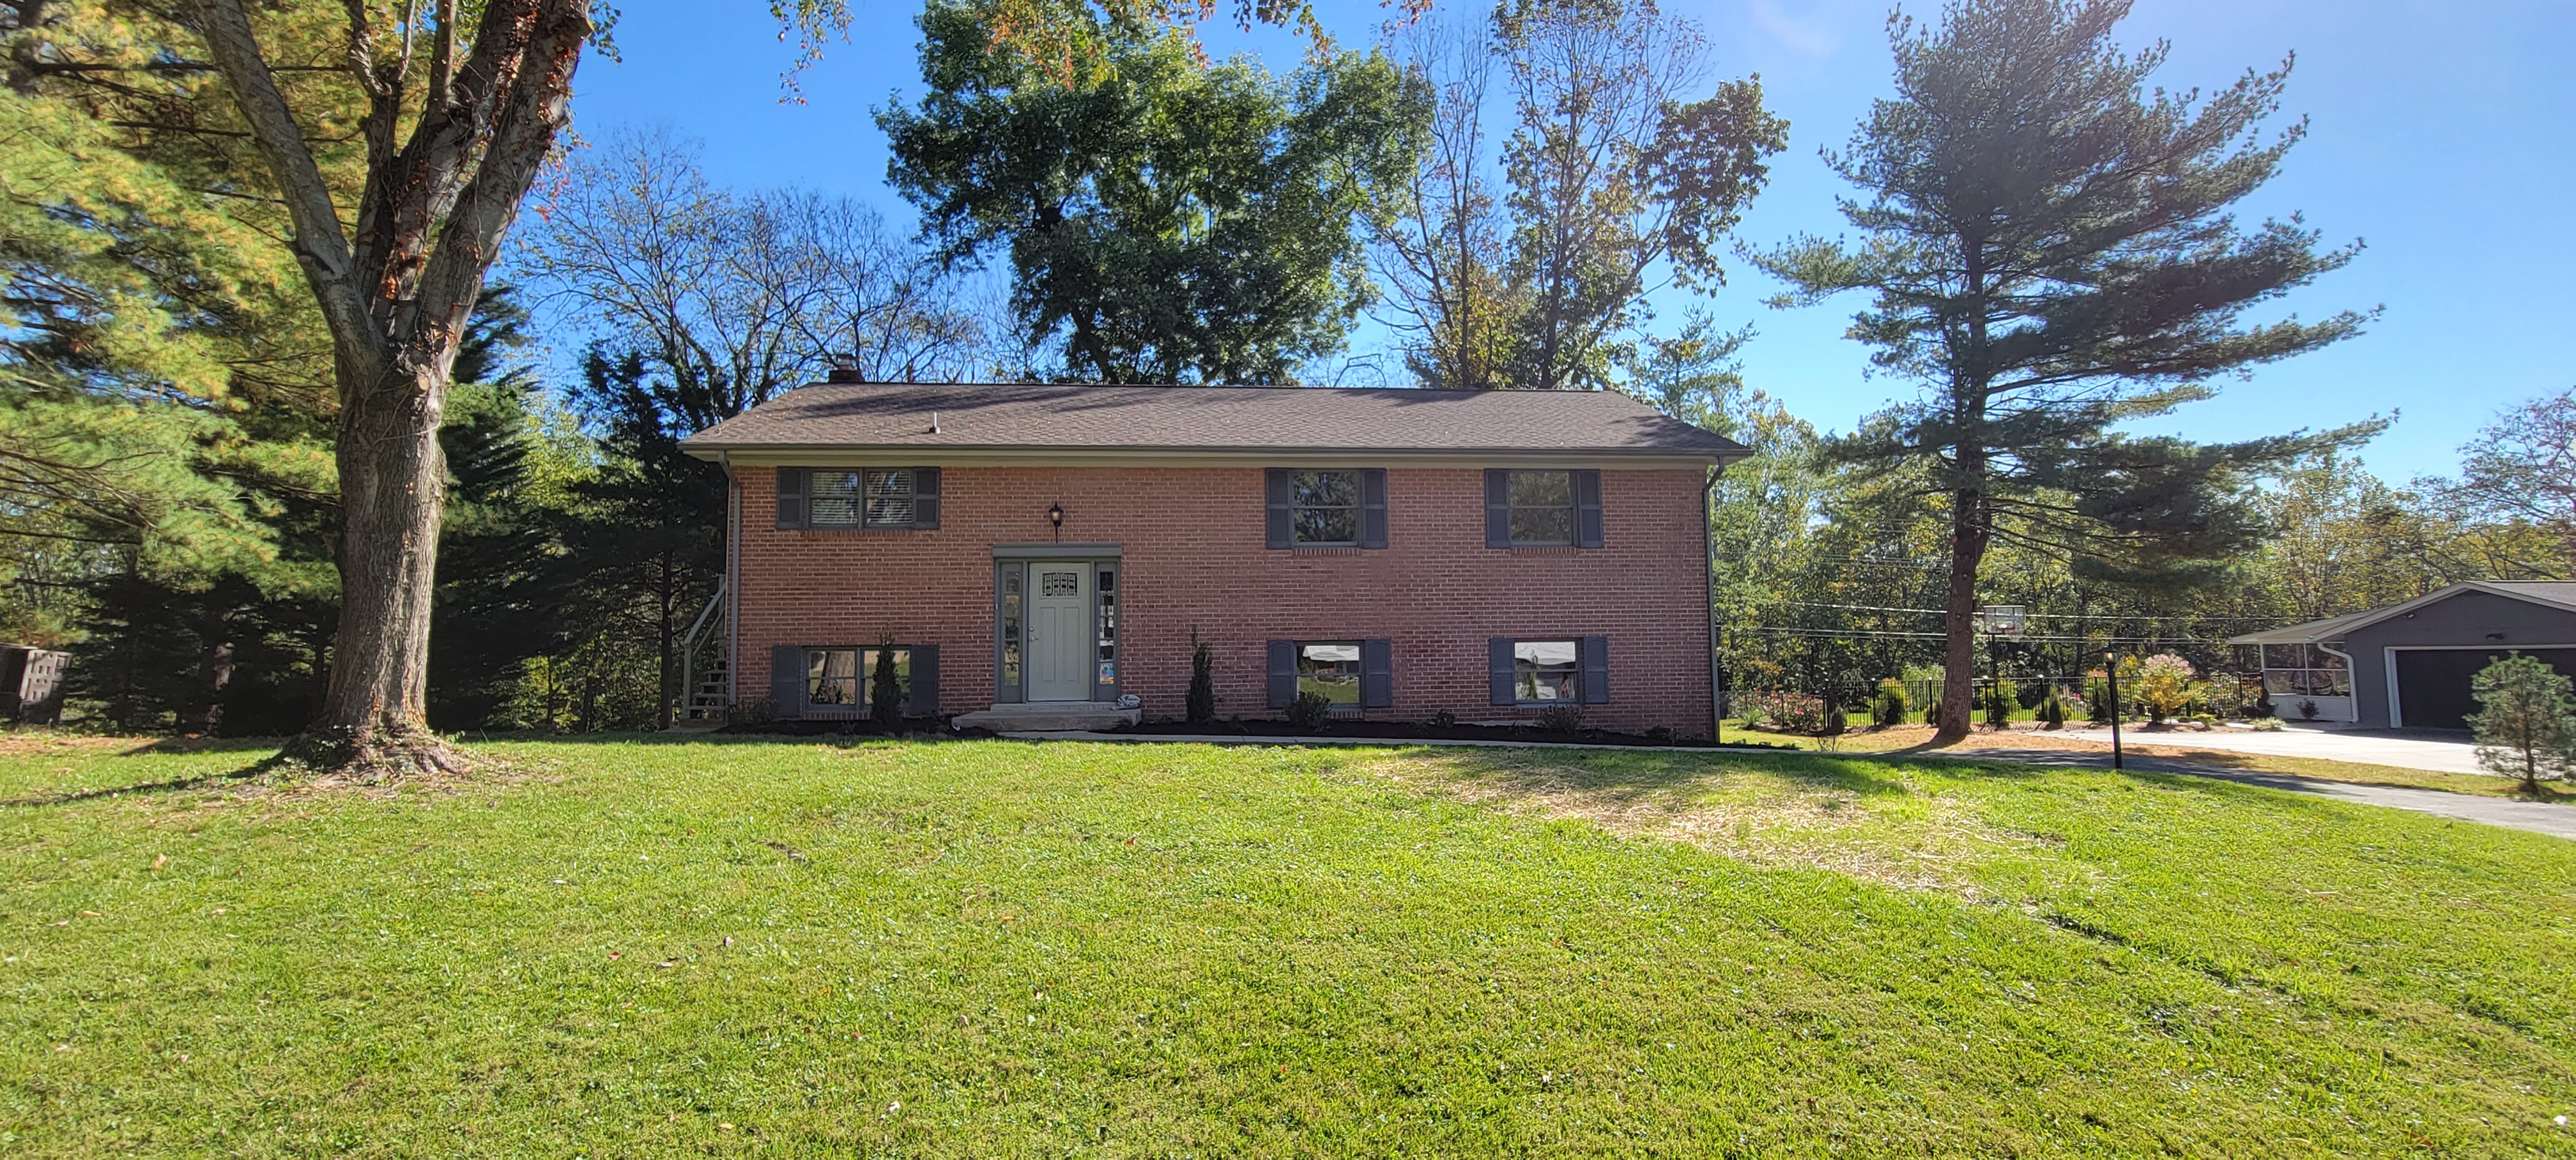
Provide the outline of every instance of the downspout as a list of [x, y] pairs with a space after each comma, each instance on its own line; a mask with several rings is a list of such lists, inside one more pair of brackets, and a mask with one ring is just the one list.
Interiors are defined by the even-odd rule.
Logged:
[[1714, 489], [1726, 466], [1722, 459], [1716, 470], [1710, 473], [1705, 484], [1700, 514], [1704, 543], [1704, 595], [1703, 608], [1706, 622], [1709, 675], [1711, 686], [1711, 743], [1722, 742], [1723, 698], [1714, 601], [1716, 559], [1713, 527]]
[[[2348, 705], [2348, 723], [2360, 724], [2358, 688], [2358, 670], [2353, 657], [2349, 654], [2331, 646], [2320, 643], [2315, 646], [2320, 650], [2345, 660], [2349, 690], [2346, 697]], [[2387, 694], [2393, 699], [2395, 694], [2393, 682]]]
[[740, 610], [740, 566], [738, 546], [741, 528], [741, 489], [739, 476], [731, 463], [729, 451], [720, 452], [720, 460], [728, 479], [728, 526], [726, 532], [726, 600], [727, 659], [725, 696], [728, 713], [738, 704]]

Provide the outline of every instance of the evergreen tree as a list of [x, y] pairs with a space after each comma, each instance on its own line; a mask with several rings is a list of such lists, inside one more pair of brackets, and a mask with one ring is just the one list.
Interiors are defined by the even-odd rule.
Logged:
[[1864, 239], [1856, 246], [1807, 237], [1765, 256], [1762, 264], [1796, 288], [1786, 301], [1813, 301], [1846, 289], [1876, 292], [1850, 333], [1875, 347], [1878, 367], [1926, 383], [1926, 397], [1880, 414], [1831, 449], [1837, 460], [1884, 470], [1918, 466], [1948, 517], [1944, 737], [1968, 731], [1979, 567], [1998, 536], [2067, 557], [2074, 577], [2164, 587], [2207, 583], [2262, 532], [2246, 488], [2259, 471], [2362, 437], [2376, 425], [2215, 445], [2125, 434], [2117, 427], [2211, 395], [2213, 377], [2319, 348], [2358, 332], [2362, 315], [2247, 325], [2244, 313], [2351, 261], [2355, 249], [2318, 250], [2318, 234], [2291, 220], [2240, 233], [2228, 208], [2275, 175], [2300, 126], [2258, 144], [2250, 136], [2277, 104], [2288, 69], [2249, 75], [2205, 101], [2143, 89], [2166, 55], [2162, 45], [2125, 55], [2111, 41], [2128, 0], [1960, 0], [1926, 33], [1901, 14], [1890, 19], [1898, 96], [1881, 101], [1833, 167], [1869, 195], [1842, 208]]
[[894, 641], [889, 637], [883, 640], [876, 652], [869, 693], [870, 716], [879, 727], [889, 734], [901, 731], [904, 714], [904, 686], [898, 675]]
[[570, 518], [562, 488], [549, 485], [546, 459], [563, 454], [546, 442], [537, 410], [539, 387], [531, 367], [507, 361], [509, 352], [529, 345], [528, 316], [512, 287], [498, 285], [484, 294], [459, 349], [441, 442], [449, 475], [449, 499], [442, 519], [442, 569], [432, 627], [428, 713], [432, 726], [449, 731], [514, 724], [503, 719], [532, 659], [566, 650], [576, 626], [564, 613], [573, 606], [578, 579], [561, 550]]
[[1204, 725], [1212, 723], [1216, 720], [1216, 702], [1213, 690], [1211, 653], [1208, 646], [1203, 640], [1195, 643], [1192, 656], [1191, 677], [1185, 698], [1185, 718], [1192, 725]]
[[2517, 653], [2496, 660], [2472, 679], [2472, 693], [2482, 708], [2468, 718], [2476, 739], [2479, 762], [2494, 772], [2520, 777], [2522, 791], [2535, 794], [2542, 777], [2567, 777], [2576, 772], [2576, 683], [2535, 657]]

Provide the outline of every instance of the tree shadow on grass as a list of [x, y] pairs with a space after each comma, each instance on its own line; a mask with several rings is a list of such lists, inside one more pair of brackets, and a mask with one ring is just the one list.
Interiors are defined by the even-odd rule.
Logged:
[[235, 752], [278, 751], [284, 748], [289, 738], [272, 737], [172, 737], [155, 739], [122, 751], [119, 756], [133, 757], [138, 756], [219, 752]]
[[1844, 755], [1807, 753], [1645, 753], [1616, 751], [1526, 749], [1441, 749], [1428, 758], [1452, 778], [1477, 782], [1511, 794], [1571, 791], [1614, 802], [1631, 803], [1721, 789], [1744, 773], [1760, 773], [1781, 779], [1798, 792], [1847, 794], [1862, 798], [1901, 797], [1912, 793], [1898, 772], [1884, 763], [1852, 760]]
[[32, 797], [0, 799], [0, 809], [60, 806], [119, 796], [178, 792], [253, 780], [275, 771], [288, 762], [281, 752], [233, 770], [160, 781], [111, 786]]
[[825, 729], [807, 733], [679, 733], [638, 731], [572, 734], [525, 731], [499, 732], [475, 731], [453, 735], [455, 741], [466, 745], [539, 743], [568, 745], [731, 746], [807, 746], [819, 743], [846, 746], [875, 742], [948, 743], [995, 739], [995, 735], [981, 732], [963, 733], [924, 731], [893, 735], [864, 730]]

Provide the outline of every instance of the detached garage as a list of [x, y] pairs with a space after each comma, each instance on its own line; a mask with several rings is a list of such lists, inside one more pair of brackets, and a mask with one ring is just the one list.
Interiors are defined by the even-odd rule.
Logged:
[[2279, 715], [2297, 720], [2303, 702], [2315, 705], [2318, 718], [2382, 727], [2465, 729], [2467, 716], [2478, 708], [2469, 690], [2473, 676], [2494, 660], [2514, 651], [2538, 657], [2562, 672], [2576, 677], [2576, 581], [2484, 581], [2453, 585], [2404, 604], [2235, 637], [2230, 643], [2260, 648], [2265, 682]]

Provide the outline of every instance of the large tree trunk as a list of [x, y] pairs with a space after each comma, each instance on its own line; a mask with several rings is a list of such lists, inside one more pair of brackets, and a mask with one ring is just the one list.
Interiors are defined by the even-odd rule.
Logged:
[[180, 731], [211, 737], [217, 734], [221, 727], [226, 693], [235, 668], [235, 648], [231, 626], [238, 610], [227, 607], [215, 613], [205, 626], [204, 652], [199, 681], [186, 714], [180, 722]]
[[[1977, 612], [1976, 579], [1988, 541], [1987, 512], [1982, 491], [1962, 486], [1951, 491], [1952, 521], [1949, 574], [1944, 610], [1945, 618], [1944, 683], [1935, 743], [1965, 739], [1971, 733], [1976, 665], [1974, 625]], [[1968, 478], [1982, 478], [1985, 467], [1978, 449], [1959, 449], [1960, 474]]]
[[[350, 224], [315, 161], [302, 124], [275, 81], [243, 0], [194, 0], [201, 33], [269, 169], [293, 226], [290, 244], [332, 330], [341, 407], [337, 457], [344, 511], [336, 561], [342, 580], [342, 611], [322, 713], [297, 747], [301, 755], [331, 766], [448, 771], [459, 763], [425, 724], [427, 649], [445, 471], [437, 436], [455, 346], [517, 207], [566, 123], [573, 72], [591, 29], [588, 0], [489, 0], [463, 15], [451, 0], [432, 5], [424, 54], [410, 5], [391, 23], [366, 5], [349, 5], [348, 75], [366, 96], [369, 111], [356, 128], [367, 144], [366, 179]], [[471, 48], [460, 59], [458, 39], [464, 19], [476, 28]]]
[[341, 580], [341, 612], [324, 706], [305, 739], [310, 758], [331, 766], [387, 761], [440, 771], [458, 768], [458, 760], [427, 726], [425, 712], [429, 635], [446, 470], [438, 433], [443, 416], [447, 358], [425, 365], [396, 365], [382, 371], [343, 364], [345, 400], [335, 451], [344, 511], [335, 560]]

